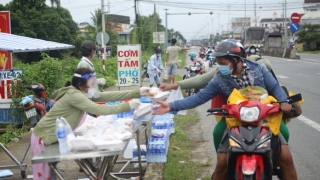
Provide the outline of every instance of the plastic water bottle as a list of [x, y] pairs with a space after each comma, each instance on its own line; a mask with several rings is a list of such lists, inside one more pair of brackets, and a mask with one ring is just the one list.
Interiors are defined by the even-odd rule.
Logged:
[[136, 144], [133, 149], [133, 158], [137, 158], [138, 156], [138, 149]]
[[175, 133], [175, 124], [173, 119], [172, 118], [171, 123], [172, 133]]
[[160, 144], [156, 144], [155, 151], [156, 156], [155, 154], [156, 163], [157, 162], [161, 162], [160, 159], [161, 154], [160, 153]]
[[155, 145], [153, 144], [151, 144], [151, 160], [150, 158], [151, 162], [155, 162], [155, 154], [156, 156], [155, 149]]
[[135, 139], [131, 139], [128, 145], [127, 146], [127, 147], [124, 152], [123, 156], [125, 157], [123, 158], [129, 159], [131, 158], [132, 160], [133, 156], [133, 152], [134, 146], [138, 145], [137, 144]]
[[61, 154], [63, 154], [68, 153], [69, 149], [68, 151], [67, 137], [65, 127], [63, 122], [58, 118], [56, 120], [56, 131], [59, 144], [59, 150]]
[[166, 162], [167, 161], [166, 152], [166, 146], [167, 145], [163, 144], [160, 146], [160, 150], [161, 158], [160, 162]]

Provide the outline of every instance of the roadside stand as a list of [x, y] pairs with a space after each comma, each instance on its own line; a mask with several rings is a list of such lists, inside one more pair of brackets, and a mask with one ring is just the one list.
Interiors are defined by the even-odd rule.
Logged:
[[[74, 46], [66, 44], [49, 41], [21, 36], [5, 33], [0, 33], [0, 55], [5, 57], [2, 65], [1, 73], [0, 78], [0, 93], [1, 97], [0, 102], [0, 108], [1, 114], [6, 114], [0, 120], [0, 124], [13, 124], [22, 123], [21, 118], [17, 117], [12, 117], [11, 112], [10, 105], [12, 101], [11, 98], [11, 92], [10, 88], [11, 82], [14, 78], [19, 78], [23, 73], [23, 69], [14, 69], [12, 66], [12, 53], [35, 52], [40, 51], [57, 50], [74, 48]], [[0, 170], [9, 169], [20, 169], [22, 178], [26, 178], [26, 172], [27, 165], [23, 163], [30, 147], [30, 144], [26, 151], [21, 162], [0, 142], [0, 148], [11, 158], [15, 165], [0, 166]]]

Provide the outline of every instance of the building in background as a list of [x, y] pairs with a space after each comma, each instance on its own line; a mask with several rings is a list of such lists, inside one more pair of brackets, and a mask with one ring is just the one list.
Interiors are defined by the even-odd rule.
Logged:
[[115, 32], [119, 33], [119, 41], [122, 42], [130, 43], [130, 18], [129, 16], [125, 16], [112, 14], [108, 14], [107, 17], [108, 24], [108, 28], [112, 27], [112, 30]]
[[320, 11], [320, 0], [304, 0], [304, 3], [303, 8], [305, 12], [314, 11]]
[[[280, 26], [282, 28], [284, 24], [285, 20], [285, 18], [264, 18], [260, 20], [259, 26], [262, 27], [266, 28], [267, 30], [271, 32], [272, 31], [276, 31], [280, 30]], [[290, 23], [290, 18], [287, 18], [287, 29], [289, 25]]]

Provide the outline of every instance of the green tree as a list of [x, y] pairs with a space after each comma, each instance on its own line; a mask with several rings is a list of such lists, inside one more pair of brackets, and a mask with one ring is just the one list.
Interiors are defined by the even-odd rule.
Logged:
[[[95, 41], [95, 38], [98, 32], [102, 31], [102, 16], [101, 9], [97, 9], [93, 14], [91, 11], [91, 18], [92, 22], [91, 22], [93, 25], [90, 24], [86, 27], [87, 33], [85, 33], [86, 39], [89, 39]], [[120, 28], [118, 26], [118, 24], [112, 24], [111, 26], [112, 19], [107, 16], [105, 24], [106, 24], [106, 29], [105, 27], [106, 32], [109, 36], [109, 41], [107, 44], [107, 45], [112, 47], [112, 54], [113, 56], [117, 54], [116, 53], [117, 49], [116, 48], [119, 43], [119, 35], [116, 31], [115, 33], [116, 28]]]
[[300, 28], [299, 32], [295, 34], [299, 37], [297, 41], [304, 44], [304, 50], [316, 50], [320, 48], [316, 46], [319, 45], [320, 41], [320, 25], [318, 24], [303, 24]]
[[[61, 7], [57, 9], [53, 9], [45, 4], [45, 0], [14, 0], [4, 6], [4, 10], [9, 10], [11, 14], [11, 30], [12, 34], [20, 35], [30, 37], [52, 41], [63, 43], [71, 44], [75, 44], [76, 40], [76, 36], [78, 29], [77, 24], [73, 20], [69, 11]], [[42, 58], [39, 53], [23, 53], [18, 55], [19, 58], [24, 59], [25, 62], [30, 62], [38, 60]], [[64, 51], [50, 51], [49, 54], [53, 57], [63, 57]]]

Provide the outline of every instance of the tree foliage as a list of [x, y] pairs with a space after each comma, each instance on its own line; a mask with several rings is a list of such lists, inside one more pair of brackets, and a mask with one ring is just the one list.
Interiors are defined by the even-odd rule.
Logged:
[[316, 50], [320, 48], [319, 43], [320, 45], [320, 25], [318, 24], [303, 24], [300, 28], [299, 32], [295, 34], [299, 37], [297, 41], [304, 44], [304, 50]]
[[[154, 33], [156, 28], [157, 32], [165, 32], [166, 28], [162, 25], [162, 21], [159, 16], [158, 14], [151, 14], [153, 15], [145, 16], [139, 15], [139, 22], [131, 26], [132, 28], [131, 32], [132, 42], [134, 44], [141, 44], [142, 48], [142, 50], [152, 50], [158, 46], [157, 44], [153, 44], [153, 31]], [[172, 38], [176, 38], [184, 43], [186, 42], [186, 40], [180, 32], [173, 29], [168, 29], [168, 39]]]
[[[0, 7], [1, 10], [6, 10], [10, 11], [11, 17], [11, 30], [12, 34], [20, 35], [35, 38], [58, 42], [63, 43], [71, 44], [75, 44], [76, 40], [77, 31], [78, 31], [77, 23], [74, 22], [70, 13], [68, 10], [61, 7], [57, 8], [53, 8], [46, 5], [44, 0], [13, 0], [5, 6]], [[25, 62], [30, 62], [41, 59], [40, 53], [36, 53], [28, 53], [18, 54], [19, 58], [24, 59]], [[49, 51], [50, 56], [57, 57], [62, 57], [64, 51]]]

